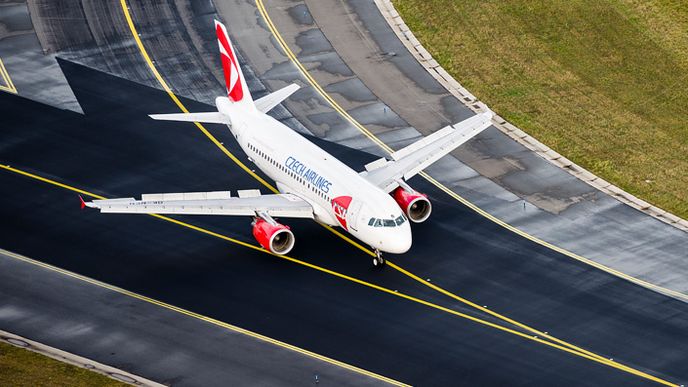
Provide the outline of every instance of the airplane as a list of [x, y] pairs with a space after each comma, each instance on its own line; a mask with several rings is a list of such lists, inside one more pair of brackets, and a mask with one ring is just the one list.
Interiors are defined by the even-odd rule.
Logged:
[[278, 194], [262, 194], [257, 189], [239, 190], [236, 197], [229, 191], [145, 194], [139, 200], [128, 198], [82, 201], [80, 206], [99, 209], [103, 213], [123, 213], [252, 216], [252, 233], [259, 245], [276, 255], [286, 255], [294, 247], [295, 237], [289, 226], [279, 223], [275, 218], [308, 218], [330, 226], [338, 226], [375, 250], [374, 267], [386, 265], [382, 252], [400, 254], [407, 252], [412, 244], [411, 222], [420, 223], [428, 220], [433, 206], [426, 195], [415, 190], [406, 183], [409, 179], [491, 125], [492, 113], [488, 111], [446, 127], [414, 143], [366, 165], [364, 171], [356, 171], [266, 113], [299, 89], [298, 84], [292, 84], [256, 100], [252, 99], [225, 26], [216, 20], [215, 25], [227, 95], [215, 98], [217, 112], [151, 114], [151, 118], [157, 120], [225, 124], [252, 163], [277, 183]]

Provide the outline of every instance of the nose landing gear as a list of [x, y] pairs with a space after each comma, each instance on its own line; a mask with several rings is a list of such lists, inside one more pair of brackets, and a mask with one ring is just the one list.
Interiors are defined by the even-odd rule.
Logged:
[[382, 257], [382, 253], [378, 250], [380, 249], [375, 249], [375, 253], [376, 255], [373, 259], [373, 266], [376, 268], [381, 268], [385, 266], [386, 264], [386, 260]]

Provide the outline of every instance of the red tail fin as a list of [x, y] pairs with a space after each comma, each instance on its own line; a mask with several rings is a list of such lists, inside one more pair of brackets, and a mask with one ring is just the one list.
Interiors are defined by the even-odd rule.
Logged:
[[218, 41], [228, 97], [234, 102], [240, 102], [245, 99], [252, 100], [239, 65], [225, 26], [215, 19], [215, 28]]

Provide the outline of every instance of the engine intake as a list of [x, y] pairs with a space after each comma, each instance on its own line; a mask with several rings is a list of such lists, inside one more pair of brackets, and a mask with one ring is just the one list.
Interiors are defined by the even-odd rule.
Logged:
[[408, 191], [401, 187], [398, 187], [392, 192], [392, 196], [411, 221], [415, 223], [421, 223], [428, 219], [431, 213], [432, 209], [431, 203], [427, 197], [427, 195], [414, 191]]
[[275, 254], [282, 255], [289, 253], [293, 247], [295, 242], [295, 238], [289, 227], [276, 222], [272, 223], [258, 217], [253, 223], [253, 228], [252, 232], [254, 237], [261, 246]]

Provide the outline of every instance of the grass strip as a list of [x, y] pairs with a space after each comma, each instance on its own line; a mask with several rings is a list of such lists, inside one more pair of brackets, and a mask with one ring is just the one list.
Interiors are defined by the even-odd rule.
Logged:
[[684, 218], [688, 218], [688, 54], [688, 9], [680, 0], [534, 1], [499, 0], [489, 1], [465, 0], [395, 0], [394, 5], [419, 40], [441, 65], [469, 90], [499, 114], [548, 146], [604, 179], [657, 206]]
[[123, 387], [128, 385], [89, 370], [58, 361], [38, 353], [34, 352], [5, 343], [0, 342], [0, 385], [4, 386], [23, 387], [47, 386], [60, 387], [84, 387], [88, 386]]

